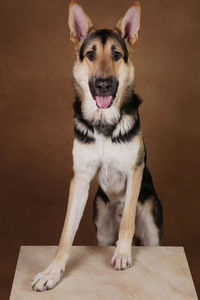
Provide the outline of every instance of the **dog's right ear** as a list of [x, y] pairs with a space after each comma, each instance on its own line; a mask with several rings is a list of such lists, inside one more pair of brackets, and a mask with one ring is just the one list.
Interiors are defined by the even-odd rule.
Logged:
[[88, 33], [91, 29], [93, 26], [93, 25], [90, 19], [79, 4], [72, 0], [69, 6], [69, 12], [68, 23], [70, 31], [70, 39], [75, 45], [76, 46], [85, 39]]

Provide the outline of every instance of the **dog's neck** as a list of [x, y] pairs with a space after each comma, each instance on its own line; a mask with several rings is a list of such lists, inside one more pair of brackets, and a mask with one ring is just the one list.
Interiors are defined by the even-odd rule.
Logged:
[[90, 137], [92, 142], [93, 138], [92, 137], [95, 130], [98, 134], [102, 134], [106, 137], [111, 137], [112, 141], [116, 142], [127, 141], [139, 130], [140, 126], [140, 121], [138, 113], [138, 108], [141, 102], [140, 98], [132, 91], [126, 98], [121, 105], [121, 107], [115, 103], [108, 109], [99, 109], [96, 105], [95, 101], [92, 98], [91, 101], [84, 101], [80, 95], [76, 94], [76, 98], [74, 104], [74, 111], [75, 127], [76, 133], [79, 131]]

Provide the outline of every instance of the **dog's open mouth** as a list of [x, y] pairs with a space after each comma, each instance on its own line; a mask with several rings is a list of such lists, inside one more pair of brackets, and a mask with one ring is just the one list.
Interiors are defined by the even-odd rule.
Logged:
[[97, 78], [95, 77], [90, 79], [89, 82], [89, 86], [91, 94], [93, 98], [96, 102], [97, 107], [101, 109], [105, 109], [110, 107], [112, 104], [116, 96], [118, 85], [119, 84], [117, 79], [111, 76], [112, 77], [102, 78]]
[[100, 108], [108, 108], [112, 105], [114, 98], [114, 96], [110, 95], [112, 96], [95, 96], [94, 98], [96, 102], [96, 105]]

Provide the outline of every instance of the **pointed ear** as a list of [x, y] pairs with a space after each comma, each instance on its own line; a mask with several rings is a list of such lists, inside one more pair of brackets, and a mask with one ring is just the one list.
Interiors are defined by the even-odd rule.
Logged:
[[72, 0], [69, 6], [69, 12], [68, 23], [70, 31], [70, 40], [75, 44], [79, 43], [81, 40], [85, 39], [86, 36], [89, 30], [93, 27], [92, 23], [90, 19], [87, 15], [83, 10], [81, 6], [74, 1]]
[[116, 28], [121, 34], [123, 39], [127, 39], [131, 46], [136, 42], [138, 38], [138, 34], [140, 26], [141, 12], [141, 7], [139, 2], [137, 1], [135, 1], [125, 14], [119, 21], [116, 26]]

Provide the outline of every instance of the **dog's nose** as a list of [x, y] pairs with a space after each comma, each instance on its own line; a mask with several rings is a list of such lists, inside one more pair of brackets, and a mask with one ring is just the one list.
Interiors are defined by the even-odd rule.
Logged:
[[113, 82], [112, 78], [97, 78], [95, 81], [95, 86], [96, 94], [99, 95], [110, 95], [112, 94], [113, 86]]

